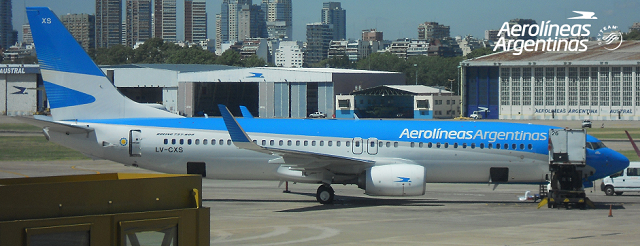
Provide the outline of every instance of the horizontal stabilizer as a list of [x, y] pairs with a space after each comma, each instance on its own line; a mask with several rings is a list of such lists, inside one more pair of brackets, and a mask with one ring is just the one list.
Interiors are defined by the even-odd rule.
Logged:
[[27, 117], [21, 116], [14, 118], [28, 124], [43, 128], [48, 128], [49, 131], [62, 132], [73, 134], [93, 132], [95, 130], [91, 127], [79, 125], [66, 124], [59, 122], [53, 121], [51, 117], [39, 115], [35, 115], [32, 117]]

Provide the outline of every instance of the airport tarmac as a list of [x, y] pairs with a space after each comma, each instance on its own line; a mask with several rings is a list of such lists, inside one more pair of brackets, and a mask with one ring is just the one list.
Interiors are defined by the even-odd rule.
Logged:
[[[527, 189], [536, 194], [538, 187], [533, 185], [500, 185], [494, 190], [488, 184], [427, 184], [427, 192], [424, 196], [395, 198], [391, 197], [372, 197], [364, 195], [363, 191], [354, 186], [335, 185], [336, 203], [332, 205], [320, 205], [315, 200], [316, 185], [306, 184], [290, 184], [291, 193], [283, 193], [284, 186], [279, 188], [276, 181], [229, 181], [203, 179], [203, 205], [211, 208], [211, 245], [388, 245], [392, 244], [415, 245], [593, 245], [635, 245], [639, 237], [637, 231], [640, 226], [640, 193], [631, 193], [620, 196], [606, 196], [597, 189], [590, 189], [588, 195], [597, 205], [596, 209], [578, 210], [538, 208], [536, 203], [518, 201], [518, 196], [522, 196]], [[26, 162], [0, 162], [0, 178], [4, 178], [120, 172], [153, 172], [108, 161], [80, 160], [76, 161]], [[609, 217], [609, 203], [613, 205], [613, 217]]]

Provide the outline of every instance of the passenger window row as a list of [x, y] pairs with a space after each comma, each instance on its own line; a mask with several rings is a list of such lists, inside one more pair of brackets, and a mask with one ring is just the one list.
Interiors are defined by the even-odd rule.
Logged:
[[[524, 150], [525, 148], [525, 144], [512, 144], [488, 143], [489, 144], [481, 143], [478, 145], [472, 142], [469, 146], [466, 142], [461, 144], [455, 143], [451, 144], [446, 142], [445, 143], [435, 142], [437, 143], [428, 142], [426, 144], [426, 148], [457, 148], [461, 147], [462, 148], [466, 148], [468, 147], [472, 149], [478, 148], [483, 149], [487, 148], [488, 149], [507, 149], [518, 150], [516, 149]], [[425, 142], [419, 142], [418, 145], [419, 148], [425, 148]], [[533, 149], [532, 144], [527, 144], [526, 149], [531, 150]], [[413, 148], [416, 146], [416, 142], [411, 142], [410, 146]]]
[[[467, 143], [460, 144], [456, 143], [451, 144], [446, 142], [444, 143], [437, 142], [435, 143], [430, 142], [426, 143], [426, 148], [460, 148], [458, 147], [465, 148], [469, 147], [474, 150], [477, 146], [481, 149], [508, 149], [517, 150], [515, 149], [525, 150], [525, 144], [508, 144], [490, 143], [486, 145], [483, 142], [478, 145], [472, 142], [469, 146]], [[225, 139], [218, 139], [220, 140], [212, 139], [209, 141], [207, 138], [202, 140], [198, 139], [193, 140], [189, 139], [164, 139], [164, 144], [167, 145], [170, 141], [172, 145], [178, 144], [183, 145], [185, 144], [190, 145], [194, 144], [197, 145], [204, 145], [225, 145]], [[322, 140], [318, 141], [314, 140], [295, 140], [295, 142], [291, 140], [286, 140], [286, 146], [298, 146], [326, 146], [334, 146], [334, 141], [326, 141]], [[378, 141], [378, 147], [385, 147], [389, 148], [393, 145], [394, 148], [399, 147], [399, 142]], [[268, 140], [268, 146], [276, 146], [276, 140]], [[285, 140], [277, 140], [277, 146], [285, 146]], [[420, 141], [417, 146], [420, 148], [425, 148], [425, 143]], [[342, 143], [341, 141], [335, 141], [335, 147], [341, 147]], [[260, 142], [262, 146], [267, 146], [267, 140], [264, 139]], [[227, 138], [226, 145], [232, 145], [232, 140]], [[533, 149], [532, 144], [528, 144], [526, 147], [529, 151]], [[345, 147], [350, 147], [351, 141], [345, 141]], [[416, 145], [416, 142], [411, 142], [410, 145], [413, 149]], [[370, 147], [375, 147], [376, 142], [370, 142]], [[360, 142], [356, 141], [355, 146], [360, 148]], [[257, 140], [253, 140], [254, 144], [258, 144]]]
[[[208, 145], [210, 140], [206, 139], [201, 140], [199, 139], [194, 139], [196, 140], [188, 139], [178, 139], [174, 139], [168, 140], [170, 139], [164, 139], [164, 143], [165, 145], [169, 144], [170, 141], [172, 145], [178, 144], [183, 145], [185, 144], [185, 141], [187, 145], [193, 145], [191, 144], [200, 145], [202, 142], [202, 145]], [[216, 144], [220, 145], [224, 145], [225, 144], [225, 140], [220, 138], [217, 142], [216, 139], [211, 139], [210, 142], [211, 145], [216, 145]], [[226, 145], [231, 145], [232, 143], [231, 139], [227, 139], [226, 141]]]

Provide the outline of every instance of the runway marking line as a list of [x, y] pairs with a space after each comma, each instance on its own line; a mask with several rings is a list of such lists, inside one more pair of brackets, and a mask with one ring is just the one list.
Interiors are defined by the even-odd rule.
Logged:
[[71, 168], [75, 170], [84, 171], [96, 172], [94, 173], [99, 174], [101, 173], [98, 171], [86, 169], [80, 168], [75, 168], [78, 166], [72, 166]]
[[2, 172], [12, 174], [21, 176], [25, 177], [29, 177], [29, 176], [19, 173], [15, 172], [0, 170], [0, 172]]

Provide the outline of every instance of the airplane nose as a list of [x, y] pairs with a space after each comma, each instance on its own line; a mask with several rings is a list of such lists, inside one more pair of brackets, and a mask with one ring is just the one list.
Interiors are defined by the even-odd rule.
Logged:
[[630, 162], [628, 158], [625, 156], [616, 151], [612, 150], [610, 150], [610, 152], [608, 156], [608, 168], [611, 174], [617, 172], [618, 172], [628, 167]]

